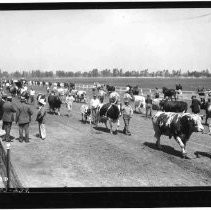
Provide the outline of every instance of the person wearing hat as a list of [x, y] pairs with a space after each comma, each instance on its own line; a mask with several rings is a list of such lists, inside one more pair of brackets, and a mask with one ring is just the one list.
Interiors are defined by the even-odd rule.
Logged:
[[66, 97], [65, 101], [68, 111], [68, 116], [70, 117], [72, 109], [72, 106], [74, 99], [73, 95], [69, 92]]
[[6, 133], [4, 137], [3, 136], [3, 141], [11, 142], [10, 141], [10, 133], [12, 125], [12, 123], [14, 120], [14, 114], [16, 111], [16, 110], [13, 105], [11, 101], [12, 101], [12, 97], [7, 97], [7, 100], [4, 102], [3, 107], [3, 114], [2, 118], [3, 124], [2, 129], [5, 130]]
[[191, 97], [192, 101], [192, 102], [190, 107], [193, 113], [196, 114], [200, 113], [201, 103], [196, 97], [196, 95], [194, 95]]
[[97, 112], [100, 105], [100, 103], [99, 99], [98, 99], [96, 94], [94, 94], [92, 99], [90, 101], [91, 114], [94, 124], [98, 123], [96, 122], [97, 120]]
[[148, 113], [149, 111], [149, 116], [152, 116], [152, 100], [149, 94], [148, 93], [146, 100], [145, 98], [146, 108], [146, 118], [148, 117]]
[[46, 117], [47, 111], [46, 113], [45, 105], [46, 103], [44, 99], [40, 99], [38, 102], [39, 108], [39, 110], [37, 114], [36, 121], [38, 122], [39, 132], [39, 137], [43, 140], [45, 140], [46, 136], [46, 130], [45, 125], [46, 121]]
[[124, 105], [122, 105], [121, 110], [122, 113], [125, 126], [124, 125], [123, 133], [127, 135], [131, 135], [130, 130], [129, 132], [129, 127], [130, 119], [131, 119], [133, 114], [133, 110], [131, 106], [129, 104], [129, 100], [130, 99], [126, 98], [124, 100]]
[[22, 143], [24, 139], [23, 136], [23, 130], [25, 133], [25, 142], [28, 143], [29, 141], [29, 125], [31, 121], [31, 117], [33, 114], [33, 113], [30, 107], [26, 102], [26, 101], [25, 97], [21, 96], [20, 102], [21, 102], [20, 106], [18, 106], [17, 110], [16, 119], [16, 123], [18, 123], [19, 127], [19, 142], [21, 142]]

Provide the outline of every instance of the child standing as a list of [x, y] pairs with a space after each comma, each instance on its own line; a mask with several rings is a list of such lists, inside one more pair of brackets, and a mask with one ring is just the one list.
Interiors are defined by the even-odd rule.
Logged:
[[130, 131], [129, 130], [129, 125], [130, 119], [131, 119], [133, 114], [133, 110], [131, 106], [129, 104], [129, 99], [126, 98], [124, 101], [124, 105], [122, 107], [122, 113], [125, 126], [124, 125], [123, 133], [127, 135], [131, 135]]

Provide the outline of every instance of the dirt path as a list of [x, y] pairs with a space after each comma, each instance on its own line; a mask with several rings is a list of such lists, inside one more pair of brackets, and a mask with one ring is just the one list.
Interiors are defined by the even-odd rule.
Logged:
[[[34, 120], [35, 116], [34, 114], [30, 130], [30, 143], [20, 143], [15, 139], [13, 139], [11, 153], [13, 163], [21, 181], [25, 187], [80, 187], [125, 186], [209, 186], [211, 183], [211, 163], [209, 154], [211, 154], [211, 145], [210, 136], [203, 134], [193, 134], [187, 145], [187, 151], [191, 159], [181, 159], [180, 154], [180, 148], [174, 140], [162, 137], [161, 142], [163, 149], [158, 151], [155, 146], [155, 142], [151, 119], [146, 119], [140, 114], [135, 114], [131, 122], [131, 128], [132, 136], [126, 136], [120, 132], [118, 135], [112, 135], [105, 130], [102, 124], [96, 129], [87, 124], [80, 123], [81, 116], [79, 112], [81, 104], [74, 103], [72, 116], [69, 118], [65, 116], [66, 112], [64, 105], [61, 111], [62, 116], [52, 115], [47, 115], [47, 139], [44, 141], [36, 137], [38, 130], [37, 124]], [[13, 125], [11, 136], [18, 137], [18, 125]], [[194, 154], [197, 150], [201, 154], [199, 159]], [[123, 123], [121, 118], [121, 130], [123, 127]], [[38, 110], [34, 109], [34, 113]]]

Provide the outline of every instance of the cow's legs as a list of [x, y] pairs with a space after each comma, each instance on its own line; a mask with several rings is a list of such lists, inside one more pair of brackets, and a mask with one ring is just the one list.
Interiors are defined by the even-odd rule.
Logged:
[[157, 148], [158, 146], [158, 149], [161, 149], [160, 140], [161, 135], [157, 133], [155, 133], [154, 136], [157, 140], [156, 143]]
[[117, 123], [117, 132], [119, 130], [120, 124], [120, 120], [118, 118]]
[[109, 119], [110, 131], [111, 134], [113, 134], [113, 129], [111, 119]]
[[180, 146], [182, 150], [182, 156], [185, 157], [187, 156], [185, 155], [187, 155], [185, 150], [185, 146], [182, 141], [180, 137], [176, 136], [178, 137], [175, 137], [175, 138], [177, 142]]

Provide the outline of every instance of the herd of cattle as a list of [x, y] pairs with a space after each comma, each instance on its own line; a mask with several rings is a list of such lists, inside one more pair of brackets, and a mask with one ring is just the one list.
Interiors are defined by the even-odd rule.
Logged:
[[[161, 135], [165, 135], [170, 138], [174, 137], [180, 146], [182, 151], [182, 157], [187, 157], [185, 147], [188, 140], [193, 132], [201, 132], [205, 129], [202, 124], [202, 119], [200, 115], [187, 113], [188, 107], [187, 102], [178, 100], [178, 95], [182, 94], [182, 85], [176, 85], [176, 89], [170, 89], [163, 87], [162, 91], [155, 90], [154, 94], [150, 93], [152, 98], [152, 109], [157, 111], [152, 117], [152, 122], [155, 133], [155, 136], [157, 140], [157, 145], [160, 149], [160, 139]], [[65, 95], [71, 94], [74, 98], [76, 102], [86, 102], [81, 107], [82, 120], [84, 116], [86, 121], [88, 116], [90, 120], [90, 123], [93, 118], [89, 105], [87, 103], [86, 91], [82, 90], [76, 90], [74, 83], [58, 83], [35, 81], [27, 81], [23, 79], [19, 80], [9, 80], [1, 81], [0, 86], [2, 90], [6, 89], [13, 96], [24, 96], [27, 100], [30, 96], [30, 91], [28, 90], [34, 86], [42, 86], [46, 88], [47, 94], [37, 93], [37, 101], [41, 98], [45, 99], [49, 104], [50, 111], [54, 113], [58, 108], [58, 114], [59, 114], [62, 103], [64, 103]], [[101, 100], [102, 106], [98, 109], [97, 118], [97, 122], [103, 122], [107, 125], [107, 121], [109, 121], [111, 133], [113, 133], [112, 127], [116, 122], [118, 129], [119, 119], [121, 115], [121, 104], [120, 100], [114, 100], [115, 104], [110, 102], [103, 104], [104, 99], [113, 94], [113, 95], [118, 97], [118, 93], [115, 95], [116, 91], [114, 86], [106, 85], [101, 85], [98, 83], [93, 85], [93, 93], [97, 93]], [[128, 84], [127, 92], [133, 97], [131, 97], [134, 104], [134, 110], [137, 111], [144, 110], [146, 106], [145, 98], [141, 89], [137, 86], [133, 87]], [[202, 108], [205, 102], [203, 98], [202, 103]], [[163, 94], [162, 99], [159, 94]]]

